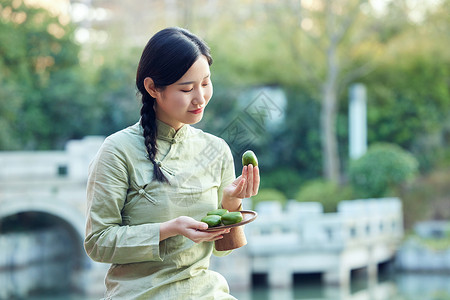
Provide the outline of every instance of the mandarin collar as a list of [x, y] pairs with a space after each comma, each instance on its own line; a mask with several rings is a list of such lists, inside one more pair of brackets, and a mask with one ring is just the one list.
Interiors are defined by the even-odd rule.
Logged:
[[171, 143], [174, 143], [182, 141], [186, 137], [188, 128], [189, 125], [185, 124], [177, 131], [174, 128], [167, 124], [157, 119], [156, 121], [157, 125], [157, 138], [163, 140], [167, 141]]

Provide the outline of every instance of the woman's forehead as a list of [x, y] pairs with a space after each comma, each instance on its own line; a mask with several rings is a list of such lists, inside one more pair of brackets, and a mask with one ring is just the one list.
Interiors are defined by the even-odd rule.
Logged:
[[210, 76], [210, 68], [206, 57], [202, 55], [194, 63], [188, 70], [175, 84], [178, 85], [183, 85], [192, 84], [196, 82], [202, 81]]

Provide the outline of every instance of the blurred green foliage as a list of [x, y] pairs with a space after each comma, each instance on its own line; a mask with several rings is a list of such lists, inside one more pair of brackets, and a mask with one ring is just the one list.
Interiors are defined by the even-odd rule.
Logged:
[[450, 220], [450, 185], [448, 184], [450, 181], [450, 167], [439, 167], [428, 173], [418, 177], [410, 184], [402, 187], [398, 192], [398, 196], [402, 199], [403, 203], [404, 219], [406, 228], [412, 228], [415, 221], [436, 220]]
[[368, 120], [369, 128], [369, 142], [386, 141], [398, 144], [414, 153], [419, 160], [423, 170], [430, 170], [438, 160], [443, 158], [444, 153], [439, 151], [449, 140], [445, 141], [444, 134], [449, 130], [444, 126], [449, 117], [450, 97], [450, 90], [448, 80], [450, 76], [450, 63], [426, 53], [417, 50], [411, 53], [402, 53], [402, 59], [398, 58], [398, 63], [391, 61], [386, 61], [380, 64], [378, 68], [366, 78], [367, 82], [369, 98]]
[[417, 173], [418, 164], [414, 156], [400, 148], [399, 146], [390, 144], [376, 144], [371, 146], [363, 156], [351, 162], [349, 170], [349, 176], [351, 183], [354, 188], [357, 197], [369, 198], [384, 197], [396, 187], [408, 180], [412, 180]]
[[[255, 2], [243, 2], [241, 10], [225, 9], [215, 16], [214, 22], [203, 16], [187, 27], [203, 36], [210, 46], [213, 54], [212, 76], [214, 94], [203, 120], [196, 126], [220, 136], [230, 123], [243, 113], [242, 95], [254, 87], [269, 86], [280, 88], [285, 92], [287, 101], [282, 124], [269, 130], [254, 129], [258, 137], [248, 146], [258, 155], [262, 177], [261, 189], [275, 189], [289, 199], [303, 195], [301, 199], [324, 199], [320, 186], [327, 192], [337, 188], [326, 183], [305, 184], [322, 176], [323, 164], [321, 145], [320, 116], [321, 111], [320, 96], [325, 71], [324, 40], [321, 32], [309, 31], [306, 39], [304, 23], [300, 24], [294, 9], [286, 4], [262, 4]], [[0, 150], [29, 150], [62, 149], [67, 141], [92, 134], [107, 135], [138, 121], [140, 104], [135, 96], [134, 78], [138, 60], [144, 44], [137, 48], [120, 44], [120, 37], [110, 41], [114, 48], [83, 47], [74, 41], [75, 24], [65, 22], [43, 9], [25, 5], [22, 1], [0, 0]], [[380, 195], [386, 191], [381, 185], [399, 181], [388, 174], [384, 183], [370, 175], [380, 164], [367, 162], [356, 171], [350, 164], [348, 156], [348, 86], [354, 82], [363, 82], [368, 88], [368, 141], [371, 146], [381, 142], [399, 145], [418, 160], [422, 177], [432, 173], [436, 167], [450, 166], [450, 51], [448, 9], [450, 0], [439, 1], [438, 7], [424, 11], [421, 22], [413, 22], [407, 17], [408, 11], [394, 0], [384, 14], [375, 14], [363, 5], [353, 25], [343, 39], [343, 47], [338, 50], [343, 74], [339, 79], [336, 130], [343, 178], [352, 177], [349, 171], [371, 178], [365, 195]], [[325, 24], [318, 11], [309, 10], [310, 27], [319, 30]], [[235, 153], [235, 161], [240, 162], [240, 153]], [[423, 181], [423, 186], [436, 183], [432, 181]], [[236, 172], [240, 173], [240, 164], [236, 163]]]
[[0, 26], [0, 117], [3, 126], [0, 126], [0, 149], [8, 150], [23, 149], [44, 149], [61, 148], [69, 138], [82, 138], [97, 119], [92, 113], [91, 107], [93, 92], [86, 83], [79, 67], [78, 55], [80, 48], [72, 39], [74, 28], [72, 24], [62, 24], [57, 17], [52, 15], [44, 9], [26, 6], [23, 2], [16, 2], [13, 6], [10, 1], [0, 1], [2, 12]]
[[96, 87], [96, 94], [95, 103], [91, 103], [91, 107], [98, 110], [99, 114], [97, 118], [96, 126], [92, 128], [97, 134], [108, 135], [134, 123], [139, 120], [139, 115], [140, 104], [139, 100], [136, 96], [137, 89], [135, 89], [135, 77], [138, 61], [136, 58], [141, 54], [137, 51], [133, 50], [129, 52], [134, 54], [133, 61], [129, 58], [118, 58], [111, 60], [99, 67], [92, 80], [89, 84]]
[[336, 184], [332, 182], [320, 179], [309, 181], [302, 185], [297, 194], [295, 199], [300, 202], [319, 202], [323, 205], [324, 212], [336, 212], [338, 203], [343, 200], [349, 200], [353, 199], [353, 192], [351, 187], [347, 186], [343, 187]]
[[281, 168], [276, 168], [272, 171], [268, 171], [267, 173], [263, 173], [264, 175], [261, 179], [261, 187], [269, 189], [275, 189], [282, 193], [285, 197], [289, 199], [293, 199], [298, 188], [298, 186], [302, 184], [304, 180], [300, 174], [297, 169], [286, 167], [279, 167]]
[[1, 0], [0, 24], [0, 150], [36, 150], [61, 149], [69, 139], [77, 139], [90, 134], [98, 134], [107, 135], [138, 120], [139, 105], [134, 96], [135, 92], [133, 79], [137, 62], [131, 64], [125, 59], [115, 59], [113, 63], [106, 64], [97, 69], [92, 66], [88, 68], [80, 63], [79, 59], [81, 48], [74, 40], [75, 25], [62, 22], [59, 17], [42, 8], [27, 5], [21, 1]]
[[278, 202], [283, 206], [286, 204], [287, 200], [286, 196], [283, 193], [276, 189], [264, 188], [266, 189], [260, 189], [260, 190], [256, 196], [251, 197], [252, 203], [252, 209], [255, 209], [258, 204], [259, 203], [265, 201], [274, 201]]

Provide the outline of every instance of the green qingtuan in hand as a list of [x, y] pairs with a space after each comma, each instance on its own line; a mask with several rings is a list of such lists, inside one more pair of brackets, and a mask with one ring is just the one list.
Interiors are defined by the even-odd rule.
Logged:
[[221, 225], [221, 216], [219, 215], [207, 215], [201, 219], [201, 222], [207, 223], [209, 228], [214, 227]]
[[228, 210], [226, 209], [217, 209], [210, 211], [206, 214], [209, 215], [217, 215], [221, 216], [226, 213], [228, 213]]
[[238, 211], [234, 212], [229, 212], [223, 215], [222, 214], [221, 220], [224, 225], [229, 225], [238, 223], [242, 221], [243, 219], [243, 218], [242, 214]]
[[254, 168], [255, 167], [258, 166], [258, 161], [256, 156], [254, 152], [250, 150], [248, 150], [244, 152], [242, 156], [242, 162], [243, 166], [248, 166], [246, 165], [252, 164]]

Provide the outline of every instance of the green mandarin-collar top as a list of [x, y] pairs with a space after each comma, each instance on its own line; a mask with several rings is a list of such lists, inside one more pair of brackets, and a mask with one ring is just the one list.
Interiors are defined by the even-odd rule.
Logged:
[[139, 122], [106, 138], [104, 142], [90, 166], [87, 187], [87, 212], [86, 235], [84, 243], [87, 254], [95, 261], [112, 264], [105, 278], [106, 290], [104, 299], [236, 299], [230, 295], [227, 282], [221, 275], [208, 269], [211, 253], [220, 256], [230, 253], [215, 251], [213, 242], [195, 243], [181, 234], [159, 242], [159, 227], [161, 223], [181, 216], [189, 216], [199, 221], [208, 211], [220, 207], [223, 189], [235, 179], [233, 157], [227, 144], [221, 139], [186, 124], [177, 131], [165, 123], [157, 121], [157, 151], [156, 160], [170, 183], [161, 183], [153, 179], [153, 164], [149, 161], [144, 143], [143, 130]]

